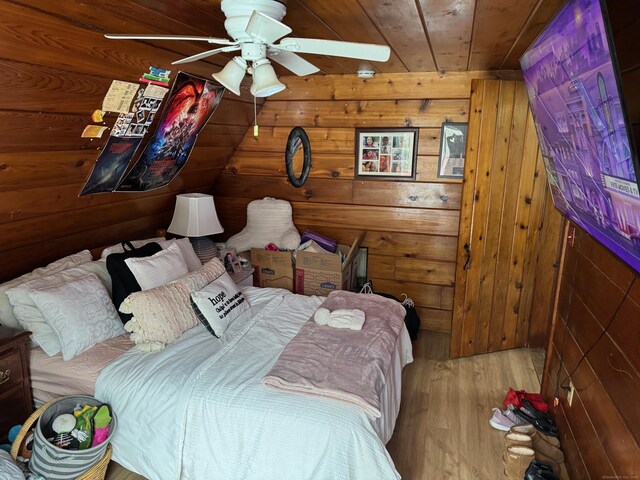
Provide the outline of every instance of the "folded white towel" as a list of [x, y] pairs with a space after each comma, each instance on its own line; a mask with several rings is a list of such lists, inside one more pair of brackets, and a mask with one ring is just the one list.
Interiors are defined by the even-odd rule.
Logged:
[[330, 317], [331, 312], [328, 309], [321, 307], [316, 310], [313, 317], [315, 322], [321, 325], [327, 325]]
[[353, 330], [361, 330], [365, 320], [365, 314], [363, 311], [356, 309], [338, 309], [330, 313], [327, 325], [336, 328], [347, 328]]

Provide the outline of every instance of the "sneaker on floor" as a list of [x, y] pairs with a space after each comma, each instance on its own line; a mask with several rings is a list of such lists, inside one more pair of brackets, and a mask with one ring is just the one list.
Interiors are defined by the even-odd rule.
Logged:
[[503, 431], [508, 431], [514, 426], [521, 425], [526, 422], [516, 417], [516, 415], [509, 409], [502, 410], [498, 408], [493, 408], [493, 414], [489, 421], [490, 425], [494, 428]]

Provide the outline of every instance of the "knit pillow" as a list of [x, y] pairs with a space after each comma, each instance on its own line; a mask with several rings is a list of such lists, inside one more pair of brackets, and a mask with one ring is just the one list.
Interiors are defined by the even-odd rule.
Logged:
[[171, 283], [144, 291], [132, 293], [121, 303], [120, 312], [134, 315], [125, 325], [125, 330], [131, 332], [130, 338], [141, 350], [148, 351], [160, 350], [177, 339], [185, 332], [198, 324], [198, 320], [191, 306], [190, 293], [201, 289], [224, 273], [225, 269], [220, 260], [216, 258], [204, 265], [200, 270], [191, 273]]
[[264, 248], [268, 243], [273, 243], [281, 249], [294, 250], [300, 245], [300, 236], [293, 222], [291, 205], [288, 201], [265, 197], [264, 199], [251, 201], [247, 207], [247, 225], [241, 232], [229, 238], [227, 242], [229, 248], [235, 248], [238, 253], [253, 248]]

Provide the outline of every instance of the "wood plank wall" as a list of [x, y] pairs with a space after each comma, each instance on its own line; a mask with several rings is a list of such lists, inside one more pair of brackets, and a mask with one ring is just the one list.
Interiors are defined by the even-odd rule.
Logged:
[[[87, 3], [66, 1], [30, 0], [11, 2], [2, 0], [0, 4], [0, 81], [4, 88], [0, 100], [0, 212], [0, 253], [3, 259], [0, 281], [8, 279], [61, 256], [80, 250], [153, 234], [157, 228], [168, 226], [176, 194], [191, 191], [208, 192], [253, 120], [253, 105], [249, 97], [226, 94], [209, 124], [201, 134], [189, 162], [179, 177], [167, 187], [148, 193], [109, 193], [78, 198], [78, 194], [90, 172], [106, 139], [91, 140], [79, 138], [84, 126], [90, 123], [91, 112], [101, 106], [102, 99], [113, 79], [136, 81], [151, 65], [171, 69], [170, 61], [202, 50], [202, 45], [185, 42], [141, 42], [106, 40], [102, 34], [108, 31], [149, 33], [153, 32], [205, 34], [212, 23], [224, 21], [182, 0], [174, 1], [170, 12], [157, 11], [152, 2], [121, 1], [116, 3], [100, 1]], [[196, 62], [184, 70], [207, 78], [221, 67], [214, 63]], [[113, 125], [114, 115], [106, 118], [106, 125]], [[225, 58], [213, 57], [218, 64], [225, 62]]]
[[[548, 363], [544, 373], [543, 394], [550, 400], [557, 396], [561, 399], [559, 407], [551, 409], [562, 434], [561, 440], [571, 479], [635, 478], [640, 470], [640, 350], [640, 281], [637, 274], [579, 227], [571, 224], [576, 230], [574, 247], [568, 246], [561, 280], [557, 316]], [[558, 387], [578, 365], [580, 359], [598, 339], [611, 320], [610, 327], [570, 377], [577, 390], [570, 408], [566, 400], [566, 392]]]
[[[559, 256], [561, 215], [547, 204], [549, 197], [543, 162], [529, 105], [524, 82], [485, 80], [473, 80], [472, 85], [471, 104], [460, 225], [450, 354], [453, 358], [525, 346], [544, 347], [551, 316], [553, 292], [558, 270], [553, 268]], [[534, 308], [534, 298], [540, 301]]]
[[[440, 143], [440, 125], [446, 121], [467, 122], [471, 78], [496, 78], [492, 72], [463, 72], [465, 73], [382, 74], [366, 81], [351, 75], [314, 76], [306, 78], [288, 77], [282, 80], [289, 87], [285, 91], [268, 99], [259, 115], [260, 134], [257, 140], [249, 130], [213, 189], [227, 237], [242, 229], [246, 221], [246, 205], [253, 199], [269, 196], [289, 200], [293, 206], [295, 223], [300, 231], [309, 228], [349, 243], [358, 230], [367, 230], [363, 245], [369, 248], [368, 277], [373, 280], [374, 289], [399, 296], [404, 292], [416, 302], [424, 329], [450, 332], [461, 185], [459, 180], [438, 179], [436, 173]], [[406, 127], [419, 127], [419, 141], [416, 182], [364, 181], [354, 178], [355, 127]], [[289, 131], [296, 126], [303, 126], [310, 137], [313, 165], [308, 182], [300, 189], [293, 188], [287, 181], [284, 162], [284, 151]], [[505, 72], [513, 78], [518, 73]]]
[[[543, 383], [543, 393], [549, 399], [560, 397], [560, 406], [552, 411], [561, 429], [563, 446], [572, 479], [637, 478], [640, 473], [640, 380], [640, 276], [577, 226], [574, 247], [568, 247], [562, 275], [559, 301]], [[636, 137], [640, 139], [640, 91], [637, 87], [640, 76], [640, 45], [637, 33], [640, 26], [640, 10], [634, 0], [608, 0], [607, 4], [619, 62], [627, 109]], [[557, 387], [576, 367], [580, 359], [601, 336], [571, 378], [577, 390], [571, 408], [566, 401], [566, 392]], [[611, 320], [610, 327], [603, 336], [603, 332]]]

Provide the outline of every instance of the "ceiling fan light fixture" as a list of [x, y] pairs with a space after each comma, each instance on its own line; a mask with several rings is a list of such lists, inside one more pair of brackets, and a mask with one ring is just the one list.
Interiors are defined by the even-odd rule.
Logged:
[[279, 81], [271, 64], [268, 59], [262, 59], [253, 62], [253, 82], [250, 91], [256, 97], [266, 97], [277, 93], [285, 89], [287, 86]]
[[226, 88], [236, 95], [240, 95], [240, 85], [245, 75], [247, 68], [247, 63], [242, 57], [236, 56], [226, 64], [224, 68], [219, 72], [212, 74], [212, 77]]

